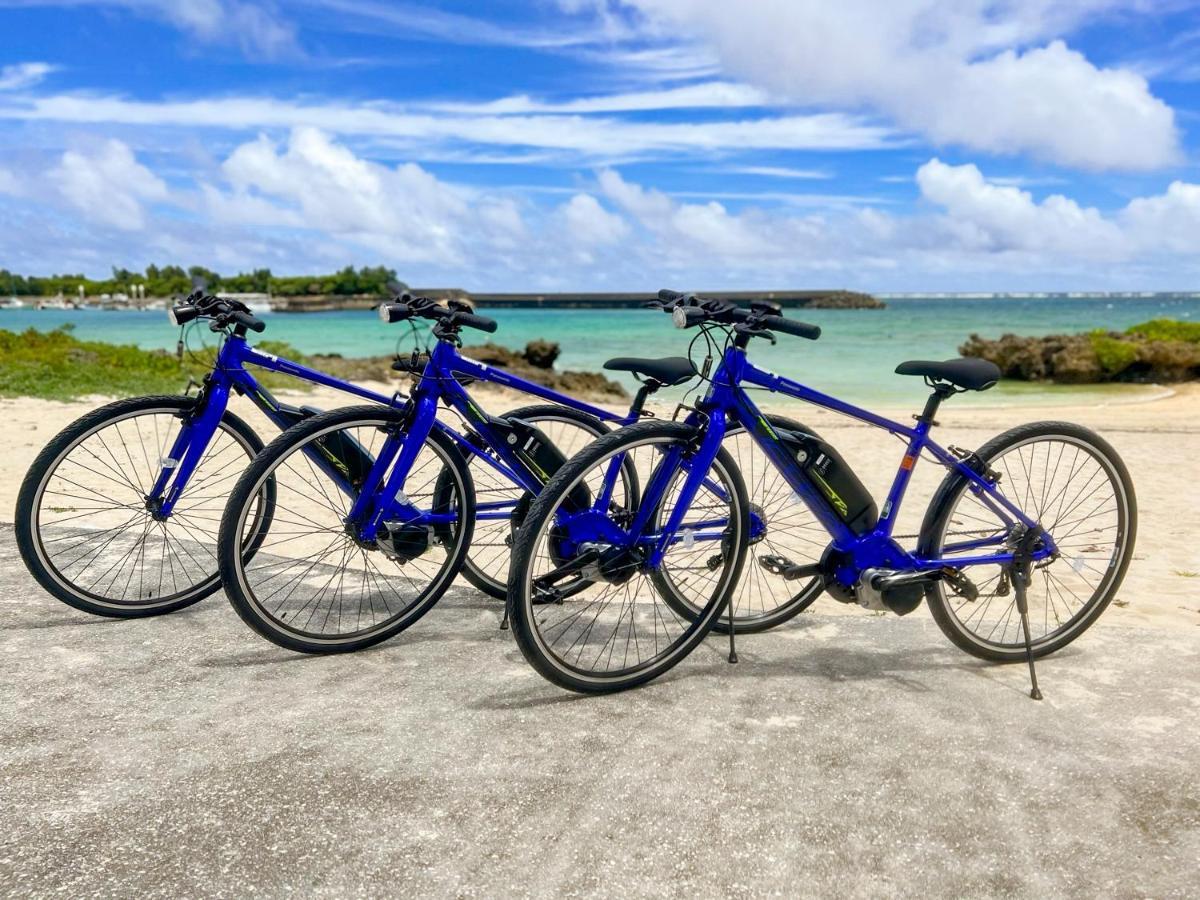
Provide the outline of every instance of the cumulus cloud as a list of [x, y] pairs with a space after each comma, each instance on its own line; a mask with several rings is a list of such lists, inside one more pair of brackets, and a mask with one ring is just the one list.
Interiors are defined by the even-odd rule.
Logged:
[[965, 245], [988, 252], [1027, 251], [1045, 254], [1063, 254], [1072, 258], [1108, 258], [1124, 243], [1120, 228], [1093, 208], [1085, 208], [1062, 195], [1052, 195], [1038, 203], [1028, 191], [987, 181], [976, 165], [949, 166], [935, 158], [920, 167], [916, 177], [922, 196], [942, 208]]
[[1147, 254], [1193, 254], [1200, 251], [1200, 185], [1175, 181], [1160, 195], [1132, 200], [1123, 211], [1121, 219], [1128, 231], [1136, 237], [1140, 249]]
[[616, 243], [629, 234], [629, 225], [619, 215], [609, 212], [590, 194], [581, 193], [575, 195], [560, 209], [568, 236], [574, 242], [585, 247], [604, 246]]
[[471, 208], [462, 192], [441, 182], [418, 165], [407, 163], [391, 168], [362, 159], [315, 128], [297, 128], [282, 148], [265, 136], [237, 147], [220, 168], [233, 190], [228, 198], [209, 190], [209, 200], [217, 199], [214, 209], [227, 215], [247, 206], [256, 209], [259, 220], [265, 219], [272, 204], [281, 208], [281, 224], [301, 224], [378, 250], [399, 261], [434, 260], [448, 265], [462, 260], [458, 224], [468, 216]]
[[1146, 169], [1167, 165], [1179, 159], [1179, 138], [1171, 108], [1152, 94], [1144, 77], [1130, 70], [1098, 67], [1056, 38], [1089, 16], [1137, 3], [1133, 0], [915, 0], [883, 4], [869, 0], [728, 3], [724, 0], [627, 0], [655, 22], [668, 22], [712, 44], [728, 72], [797, 103], [871, 108], [935, 140], [995, 153], [1029, 153], [1067, 165], [1096, 169], [1113, 168]]
[[[171, 190], [118, 140], [64, 153], [47, 172], [0, 173], [0, 189], [19, 192], [4, 203], [15, 221], [46, 222], [40, 237], [21, 228], [0, 231], [0, 254], [17, 261], [50, 257], [59, 252], [41, 210], [49, 202], [83, 214], [74, 247], [85, 246], [103, 265], [130, 259], [129, 248], [232, 266], [270, 265], [278, 270], [379, 261], [397, 267], [409, 280], [501, 289], [637, 288], [672, 282], [719, 287], [813, 284], [848, 285], [873, 289], [1061, 287], [1142, 287], [1149, 272], [1177, 277], [1198, 268], [1191, 262], [1200, 244], [1200, 185], [1176, 182], [1159, 194], [1135, 199], [1122, 208], [1102, 211], [1059, 193], [1042, 195], [987, 176], [979, 167], [928, 160], [913, 175], [921, 200], [910, 213], [841, 205], [815, 210], [751, 200], [730, 204], [669, 193], [607, 167], [562, 202], [509, 191], [485, 191], [445, 181], [414, 163], [384, 164], [365, 157], [321, 130], [300, 127], [280, 142], [264, 136], [237, 145], [195, 188], [177, 186]], [[26, 181], [56, 187], [33, 199], [19, 191]]]
[[137, 160], [129, 146], [118, 140], [110, 139], [87, 151], [68, 151], [63, 154], [57, 166], [49, 172], [49, 177], [68, 204], [90, 221], [125, 231], [138, 231], [146, 226], [146, 217], [143, 202], [166, 200], [168, 192], [165, 183]]

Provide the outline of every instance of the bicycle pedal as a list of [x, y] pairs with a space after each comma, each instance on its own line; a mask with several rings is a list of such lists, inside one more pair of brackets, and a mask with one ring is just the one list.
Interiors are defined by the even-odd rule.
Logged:
[[821, 575], [821, 565], [816, 563], [803, 565], [794, 563], [785, 557], [774, 555], [758, 557], [759, 565], [768, 572], [789, 581]]

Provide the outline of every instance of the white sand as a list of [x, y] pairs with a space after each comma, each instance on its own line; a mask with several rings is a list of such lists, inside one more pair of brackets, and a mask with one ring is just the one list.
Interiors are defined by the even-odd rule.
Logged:
[[[1200, 394], [1200, 385], [1188, 385], [1152, 402], [1063, 407], [968, 409], [949, 400], [938, 417], [942, 425], [934, 434], [940, 443], [974, 448], [998, 432], [1032, 419], [1071, 420], [1098, 430], [1118, 449], [1132, 474], [1139, 505], [1139, 534], [1134, 561], [1106, 621], [1131, 625], [1177, 628], [1200, 626]], [[38, 452], [66, 424], [105, 401], [101, 397], [68, 403], [26, 399], [0, 399], [0, 520], [11, 521], [20, 480]], [[770, 402], [759, 396], [762, 408], [792, 416], [814, 427], [846, 456], [870, 490], [878, 497], [885, 495], [902, 453], [902, 443], [885, 433], [812, 407]], [[919, 466], [898, 525], [898, 534], [914, 534], [930, 496], [943, 474], [939, 466]], [[281, 399], [328, 408], [345, 404], [345, 396], [321, 390], [300, 394], [280, 393]], [[531, 400], [510, 392], [479, 391], [478, 396], [495, 413]], [[246, 400], [236, 397], [233, 408], [252, 423], [268, 441], [276, 432]], [[817, 604], [823, 612], [864, 613], [823, 597]], [[914, 410], [892, 410], [895, 418], [906, 419]]]

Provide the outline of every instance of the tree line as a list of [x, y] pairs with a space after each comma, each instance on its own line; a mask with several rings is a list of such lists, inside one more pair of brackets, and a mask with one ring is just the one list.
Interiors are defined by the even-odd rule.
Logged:
[[203, 281], [206, 290], [245, 293], [266, 293], [289, 296], [304, 295], [328, 295], [383, 294], [389, 292], [388, 282], [398, 283], [395, 270], [383, 266], [355, 268], [348, 266], [332, 274], [314, 275], [278, 276], [266, 268], [230, 275], [223, 275], [201, 266], [182, 267], [149, 265], [143, 273], [113, 266], [111, 279], [90, 279], [81, 274], [58, 274], [47, 276], [26, 276], [0, 269], [0, 294], [19, 296], [77, 296], [82, 284], [85, 295], [131, 293], [135, 285], [144, 285], [146, 297], [163, 297], [190, 293], [196, 281]]

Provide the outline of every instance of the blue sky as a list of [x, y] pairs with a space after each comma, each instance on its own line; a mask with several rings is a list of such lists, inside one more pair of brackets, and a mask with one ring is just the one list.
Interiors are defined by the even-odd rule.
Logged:
[[771, 0], [532, 0], [528, 2], [385, 3], [380, 0], [103, 0], [0, 0], [0, 267], [39, 274], [180, 261], [229, 271], [266, 266], [283, 273], [383, 262], [411, 283], [498, 290], [651, 289], [664, 284], [692, 287], [851, 287], [871, 290], [1188, 289], [1200, 288], [1200, 174], [1196, 165], [1200, 106], [1200, 9], [1174, 0]]

